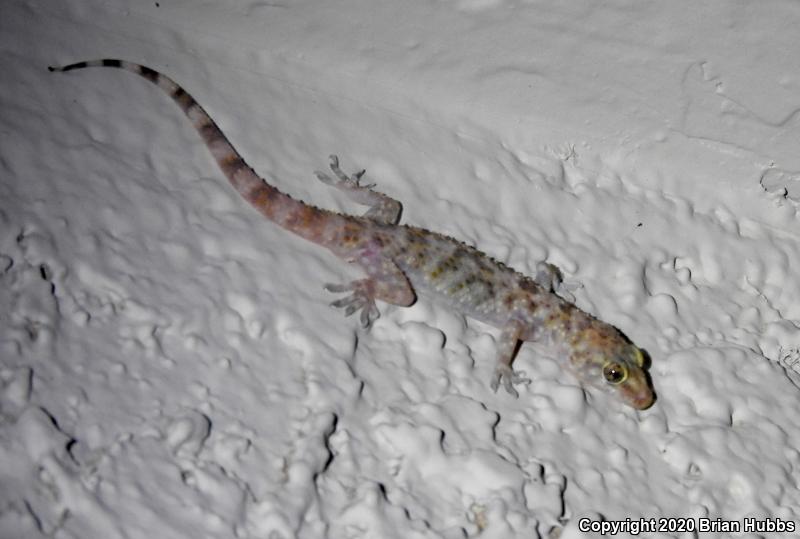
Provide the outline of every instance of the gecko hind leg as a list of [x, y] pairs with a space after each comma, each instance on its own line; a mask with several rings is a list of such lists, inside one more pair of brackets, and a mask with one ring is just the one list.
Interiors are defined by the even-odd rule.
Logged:
[[349, 316], [360, 310], [360, 322], [366, 329], [381, 315], [376, 305], [376, 300], [400, 306], [410, 306], [416, 300], [416, 296], [405, 274], [390, 260], [382, 258], [377, 261], [364, 266], [368, 274], [367, 278], [356, 280], [346, 284], [326, 284], [325, 289], [334, 293], [352, 292], [351, 294], [332, 302], [331, 306], [344, 309], [345, 316]]
[[317, 171], [315, 173], [316, 177], [322, 182], [343, 191], [354, 202], [371, 207], [365, 212], [364, 217], [386, 224], [395, 224], [399, 222], [402, 211], [402, 204], [398, 201], [383, 193], [373, 190], [374, 184], [361, 185], [360, 181], [366, 170], [362, 170], [349, 176], [340, 169], [337, 155], [330, 155], [330, 167], [336, 178], [332, 178], [327, 174]]

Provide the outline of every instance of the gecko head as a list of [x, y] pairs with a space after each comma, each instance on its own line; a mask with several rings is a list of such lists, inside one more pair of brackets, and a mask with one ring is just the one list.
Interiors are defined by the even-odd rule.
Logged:
[[572, 368], [581, 381], [613, 395], [635, 409], [642, 410], [649, 408], [656, 398], [651, 388], [646, 370], [644, 352], [629, 341], [613, 327], [603, 324], [598, 326], [587, 328], [581, 340], [581, 345], [574, 350], [570, 358]]

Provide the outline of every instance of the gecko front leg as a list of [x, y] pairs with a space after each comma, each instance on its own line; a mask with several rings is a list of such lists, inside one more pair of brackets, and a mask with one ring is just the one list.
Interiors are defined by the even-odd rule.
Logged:
[[360, 322], [366, 329], [381, 315], [375, 302], [379, 300], [399, 306], [409, 306], [413, 304], [416, 298], [413, 288], [405, 275], [392, 260], [382, 257], [376, 257], [360, 263], [367, 273], [369, 278], [353, 281], [347, 284], [326, 284], [325, 289], [333, 293], [352, 292], [349, 296], [342, 298], [331, 303], [333, 307], [344, 308], [345, 316], [349, 316], [361, 309]]
[[563, 274], [559, 268], [553, 264], [542, 261], [536, 264], [537, 273], [534, 279], [535, 282], [550, 292], [555, 292], [563, 282]]
[[553, 264], [542, 261], [536, 265], [537, 273], [534, 281], [548, 291], [558, 295], [572, 303], [576, 301], [573, 291], [580, 287], [574, 284], [568, 284], [564, 282], [563, 272], [559, 268]]
[[360, 204], [371, 207], [365, 212], [364, 217], [368, 218], [380, 223], [395, 224], [399, 222], [402, 211], [402, 204], [398, 201], [383, 193], [373, 190], [374, 184], [361, 185], [360, 181], [366, 170], [362, 170], [349, 176], [340, 169], [337, 155], [330, 155], [330, 167], [337, 179], [334, 179], [322, 172], [315, 172], [316, 177], [322, 182], [343, 191], [350, 199]]
[[521, 371], [514, 371], [511, 366], [524, 329], [522, 323], [512, 320], [503, 328], [497, 343], [497, 362], [490, 386], [492, 390], [496, 392], [501, 382], [508, 393], [517, 398], [519, 394], [513, 386], [516, 384], [530, 384], [531, 380], [525, 377], [525, 373]]

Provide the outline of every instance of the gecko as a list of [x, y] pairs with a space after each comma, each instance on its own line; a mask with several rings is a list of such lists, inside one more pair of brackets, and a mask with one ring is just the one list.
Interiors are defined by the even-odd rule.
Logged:
[[361, 325], [368, 327], [380, 316], [376, 301], [404, 307], [414, 304], [419, 294], [445, 304], [458, 312], [499, 329], [495, 366], [489, 385], [495, 393], [501, 384], [510, 395], [519, 397], [515, 386], [531, 383], [524, 372], [514, 370], [511, 365], [522, 341], [545, 342], [581, 383], [611, 394], [634, 409], [645, 410], [654, 403], [644, 352], [615, 327], [591, 315], [556, 293], [555, 286], [561, 274], [551, 264], [539, 263], [537, 277], [527, 277], [481, 251], [454, 238], [422, 228], [400, 224], [402, 203], [374, 189], [375, 184], [362, 184], [363, 170], [349, 175], [341, 170], [337, 156], [330, 156], [329, 167], [334, 176], [316, 171], [318, 180], [341, 191], [353, 201], [369, 208], [362, 216], [350, 215], [319, 208], [289, 196], [258, 175], [244, 160], [212, 118], [190, 94], [170, 78], [144, 65], [117, 59], [101, 59], [48, 68], [53, 73], [92, 67], [118, 68], [137, 74], [165, 91], [190, 120], [228, 181], [238, 193], [266, 218], [298, 236], [327, 248], [336, 256], [361, 268], [366, 276], [345, 284], [328, 284], [323, 287], [331, 293], [345, 294], [330, 305], [343, 309], [346, 316], [359, 312]]

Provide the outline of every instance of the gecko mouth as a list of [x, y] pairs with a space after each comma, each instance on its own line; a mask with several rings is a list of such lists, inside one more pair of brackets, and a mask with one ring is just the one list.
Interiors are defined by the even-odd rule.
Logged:
[[635, 408], [639, 410], [644, 410], [652, 406], [655, 400], [653, 393], [649, 391], [643, 392], [636, 395], [630, 395], [629, 400], [630, 404]]

